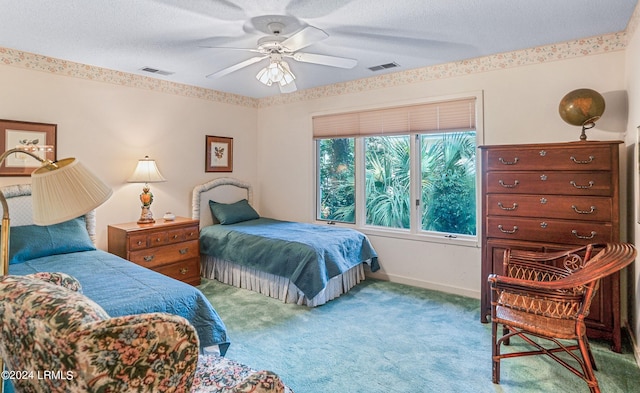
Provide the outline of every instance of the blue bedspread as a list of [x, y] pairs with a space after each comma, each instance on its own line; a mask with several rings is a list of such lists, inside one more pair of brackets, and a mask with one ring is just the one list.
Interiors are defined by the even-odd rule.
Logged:
[[375, 271], [379, 269], [376, 253], [365, 235], [353, 229], [332, 226], [283, 221], [266, 218], [261, 218], [228, 225], [214, 225], [203, 228], [200, 235], [201, 253], [237, 263], [268, 273], [288, 278], [310, 299], [316, 296], [326, 285], [329, 279], [343, 273], [360, 263], [370, 260], [371, 270]]
[[100, 305], [111, 316], [119, 316], [152, 312], [165, 312], [185, 317], [195, 328], [199, 337], [201, 347], [218, 345], [223, 356], [229, 345], [224, 324], [205, 296], [197, 288], [137, 265], [112, 254], [100, 250], [88, 251], [54, 255], [35, 259], [9, 266], [9, 274], [22, 275], [45, 271], [52, 272], [63, 272], [74, 276], [82, 285], [84, 294]]

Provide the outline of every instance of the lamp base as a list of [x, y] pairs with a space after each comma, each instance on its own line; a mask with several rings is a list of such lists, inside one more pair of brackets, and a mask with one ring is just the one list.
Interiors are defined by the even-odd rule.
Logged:
[[155, 223], [155, 221], [153, 217], [153, 215], [149, 207], [143, 206], [142, 207], [141, 215], [137, 223], [140, 224], [148, 224]]

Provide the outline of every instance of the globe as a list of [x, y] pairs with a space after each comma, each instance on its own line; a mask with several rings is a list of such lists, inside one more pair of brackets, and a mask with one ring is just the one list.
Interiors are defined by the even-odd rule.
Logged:
[[605, 102], [603, 96], [595, 90], [585, 88], [581, 88], [570, 92], [561, 99], [559, 106], [559, 113], [562, 119], [569, 124], [583, 127], [583, 133], [579, 139], [587, 139], [584, 130], [594, 127], [595, 123], [602, 115], [605, 109]]

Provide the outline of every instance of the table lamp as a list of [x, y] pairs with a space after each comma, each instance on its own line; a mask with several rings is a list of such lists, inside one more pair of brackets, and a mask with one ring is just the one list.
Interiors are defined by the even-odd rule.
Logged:
[[127, 181], [137, 183], [144, 183], [143, 190], [139, 197], [142, 204], [141, 209], [142, 209], [140, 219], [136, 222], [139, 224], [149, 224], [155, 222], [150, 207], [153, 201], [153, 195], [150, 191], [148, 183], [163, 182], [166, 180], [159, 171], [154, 159], [150, 159], [148, 155], [139, 160], [134, 172]]

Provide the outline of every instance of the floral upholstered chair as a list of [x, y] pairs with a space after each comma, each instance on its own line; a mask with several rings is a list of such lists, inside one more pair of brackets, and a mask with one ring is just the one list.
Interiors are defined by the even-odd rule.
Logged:
[[255, 371], [246, 366], [221, 357], [199, 354], [199, 342], [194, 328], [183, 317], [162, 313], [154, 313], [111, 318], [99, 305], [82, 295], [80, 283], [74, 278], [62, 273], [40, 273], [27, 276], [0, 276], [0, 353], [8, 371], [4, 373], [13, 383], [17, 392], [220, 392], [228, 393], [243, 392], [285, 392], [285, 387], [277, 375], [268, 371]]

